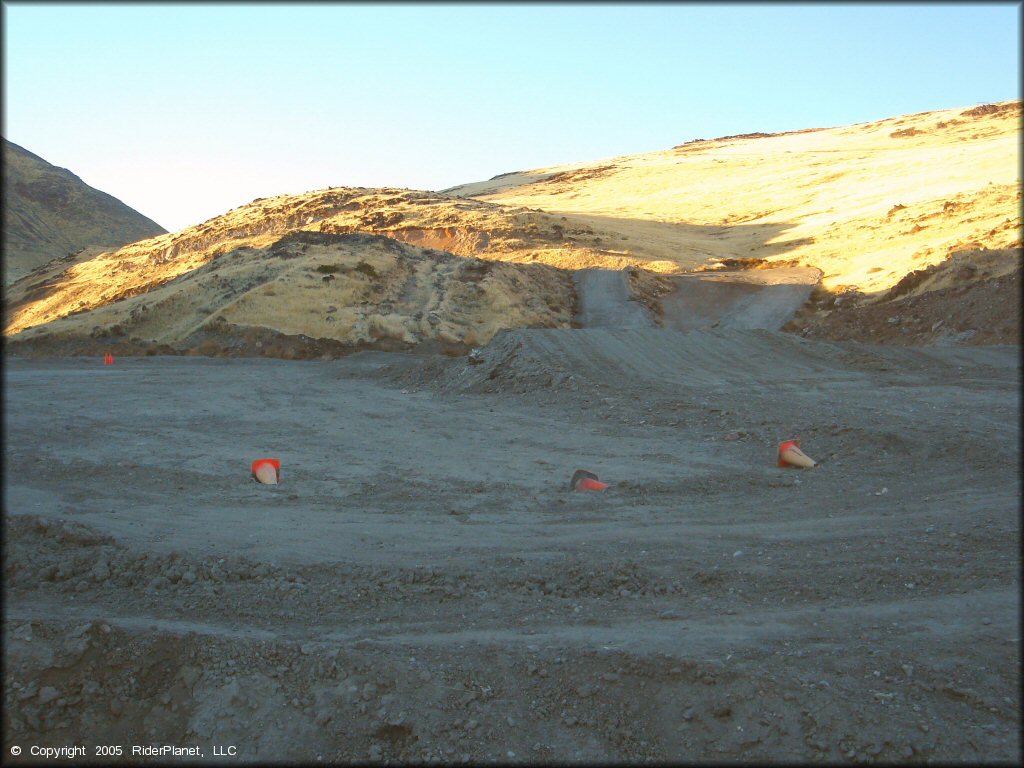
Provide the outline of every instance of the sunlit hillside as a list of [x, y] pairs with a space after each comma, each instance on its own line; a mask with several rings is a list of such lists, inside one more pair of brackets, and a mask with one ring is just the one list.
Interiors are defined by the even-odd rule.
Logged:
[[891, 288], [907, 273], [941, 262], [956, 251], [1020, 247], [1020, 186], [1021, 102], [1013, 102], [907, 115], [870, 123], [773, 135], [755, 134], [687, 142], [670, 150], [508, 174], [446, 191], [486, 201], [535, 208], [616, 230], [623, 248], [672, 260], [685, 267], [706, 259], [756, 258], [772, 262], [794, 261], [822, 269], [825, 288], [848, 286], [869, 293]]
[[[763, 267], [799, 264], [820, 269], [824, 278], [797, 330], [839, 337], [853, 329], [883, 341], [885, 336], [833, 313], [830, 327], [815, 307], [832, 314], [839, 293], [870, 304], [992, 280], [1007, 308], [994, 310], [1011, 323], [1020, 307], [1003, 278], [1020, 270], [1020, 101], [998, 104], [909, 115], [844, 127], [690, 141], [669, 150], [588, 163], [511, 173], [440, 192], [342, 187], [257, 200], [193, 227], [94, 255], [81, 253], [41, 266], [6, 290], [5, 334], [16, 341], [93, 343], [123, 340], [148, 348], [265, 351], [282, 335], [347, 347], [431, 344], [475, 346], [505, 327], [570, 327], [579, 305], [572, 273], [584, 267], [631, 269], [633, 296], [654, 309], [674, 273], [724, 266]], [[911, 317], [918, 326], [934, 326], [964, 300], [959, 292]], [[903, 341], [925, 338], [902, 327]]]
[[7, 332], [28, 340], [44, 333], [52, 337], [95, 337], [115, 328], [116, 334], [159, 344], [173, 344], [226, 324], [242, 328], [265, 328], [350, 344], [377, 342], [386, 337], [413, 343], [431, 339], [449, 343], [485, 340], [501, 327], [540, 325], [569, 327], [574, 299], [570, 269], [596, 265], [620, 268], [647, 262], [616, 248], [614, 232], [588, 227], [573, 232], [563, 219], [535, 211], [453, 198], [435, 193], [390, 189], [335, 188], [304, 194], [262, 199], [180, 232], [145, 240], [83, 260], [51, 264], [13, 285], [7, 295]]

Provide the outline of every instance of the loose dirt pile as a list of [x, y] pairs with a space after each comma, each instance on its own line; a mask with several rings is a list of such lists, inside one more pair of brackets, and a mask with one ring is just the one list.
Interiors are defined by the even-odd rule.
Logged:
[[884, 294], [869, 297], [855, 291], [836, 293], [820, 289], [783, 329], [808, 337], [861, 341], [902, 346], [927, 344], [962, 345], [1020, 344], [1022, 251], [1018, 249], [959, 252], [943, 263], [910, 273]]

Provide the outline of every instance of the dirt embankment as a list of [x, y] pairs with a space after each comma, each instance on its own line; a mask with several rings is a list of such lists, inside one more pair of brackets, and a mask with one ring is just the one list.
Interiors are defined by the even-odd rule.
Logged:
[[151, 290], [22, 331], [7, 341], [20, 354], [94, 354], [102, 346], [117, 354], [208, 354], [316, 357], [364, 348], [462, 350], [487, 341], [498, 329], [510, 326], [569, 327], [577, 300], [570, 273], [542, 264], [517, 264], [466, 257], [414, 247], [380, 235], [298, 232], [282, 237], [265, 249], [238, 248]]
[[811, 338], [860, 341], [903, 346], [938, 344], [988, 345], [993, 344], [1021, 344], [1021, 285], [1022, 251], [1018, 248], [959, 252], [941, 264], [912, 272], [885, 293], [869, 297], [855, 291], [837, 293], [819, 289], [783, 329]]

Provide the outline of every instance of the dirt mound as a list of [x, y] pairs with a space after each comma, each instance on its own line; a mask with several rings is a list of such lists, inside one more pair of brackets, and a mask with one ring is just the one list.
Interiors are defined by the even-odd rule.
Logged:
[[[388, 237], [358, 233], [290, 233], [261, 248], [244, 247], [218, 255], [208, 263], [136, 295], [121, 295], [117, 301], [23, 330], [7, 340], [13, 350], [25, 353], [95, 354], [98, 343], [125, 354], [134, 349], [159, 354], [194, 351], [203, 354], [279, 354], [286, 357], [331, 354], [370, 347], [387, 350], [409, 349], [430, 343], [441, 350], [467, 347], [487, 341], [497, 329], [510, 325], [568, 327], [575, 311], [575, 290], [569, 273], [543, 264], [519, 264], [489, 261], [406, 245]], [[29, 293], [7, 308], [16, 323], [24, 325], [40, 306], [32, 291], [52, 291], [52, 284], [23, 286]]]
[[964, 344], [969, 345], [1020, 344], [1022, 251], [1017, 249], [959, 251], [943, 263], [910, 273], [883, 295], [866, 296], [857, 292], [817, 291], [805, 307], [784, 329], [807, 337], [860, 341], [903, 346], [930, 344]]
[[197, 226], [71, 264], [52, 265], [13, 285], [6, 295], [6, 335], [40, 344], [43, 339], [87, 338], [108, 331], [140, 347], [186, 349], [190, 339], [206, 340], [216, 323], [264, 329], [286, 336], [305, 336], [353, 346], [376, 342], [383, 350], [426, 343], [470, 346], [486, 342], [499, 326], [568, 326], [577, 307], [569, 269], [598, 266], [620, 269], [648, 261], [607, 248], [612, 237], [599, 229], [540, 212], [407, 190], [330, 189], [257, 201]]
[[[663, 329], [518, 329], [499, 332], [488, 345], [471, 351], [467, 357], [443, 361], [427, 361], [422, 368], [396, 367], [392, 381], [400, 386], [447, 392], [481, 393], [576, 392], [592, 395], [614, 391], [625, 381], [651, 394], [684, 393], [703, 398], [726, 378], [738, 387], [785, 389], [820, 386], [822, 381], [851, 364], [874, 371], [905, 370], [908, 374], [939, 365], [950, 370], [967, 365], [992, 369], [993, 376], [1003, 367], [1005, 355], [1002, 351], [987, 357], [984, 347], [958, 353], [958, 347], [926, 347], [889, 354], [883, 346], [857, 343], [843, 347], [824, 341], [811, 343], [794, 334], [752, 329], [723, 328], [686, 332]], [[863, 382], [863, 374], [853, 370], [842, 377]]]
[[787, 360], [787, 381], [810, 381], [830, 363], [828, 344], [810, 347], [796, 336], [755, 330], [723, 329], [684, 333], [666, 329], [584, 329], [568, 330], [518, 329], [499, 332], [489, 344], [472, 352], [465, 360], [451, 361], [439, 383], [443, 390], [474, 392], [521, 392], [554, 389], [610, 389], [627, 380], [640, 385], [699, 390], [727, 377], [737, 382], [755, 382], [767, 375], [781, 356]]
[[778, 330], [785, 326], [803, 306], [821, 280], [821, 271], [813, 268], [789, 266], [772, 268], [700, 270], [666, 279], [675, 290], [659, 298], [661, 326], [683, 331], [711, 327]]

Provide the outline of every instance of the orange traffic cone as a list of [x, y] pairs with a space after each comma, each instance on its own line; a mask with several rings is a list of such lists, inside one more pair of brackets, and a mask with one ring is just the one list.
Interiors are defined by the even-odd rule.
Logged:
[[112, 354], [108, 352], [109, 353], [105, 353], [104, 360], [105, 365], [110, 365], [114, 362]]
[[278, 484], [280, 473], [280, 460], [276, 458], [264, 458], [253, 461], [251, 467], [252, 477], [262, 484]]
[[809, 457], [799, 448], [800, 440], [795, 439], [782, 442], [778, 447], [778, 461], [777, 466], [781, 467], [792, 466], [804, 468], [810, 468], [816, 466], [816, 462]]
[[570, 481], [570, 488], [574, 491], [600, 491], [607, 488], [609, 484], [600, 482], [597, 475], [585, 470], [580, 469], [575, 471]]

